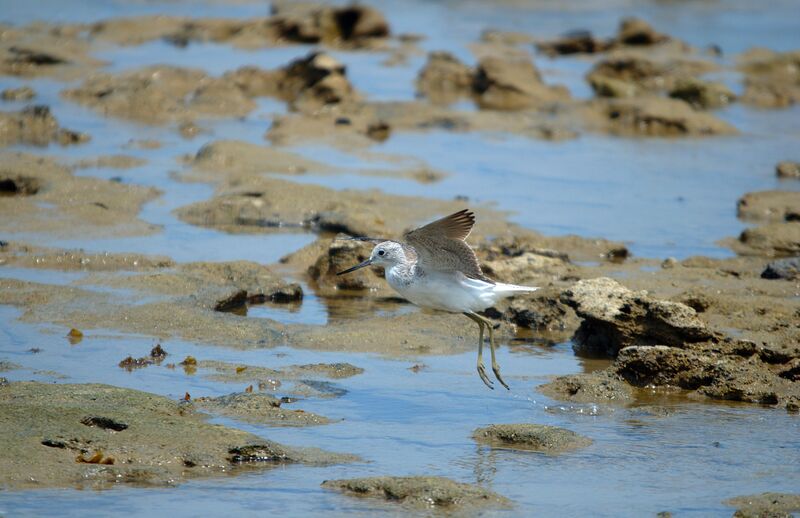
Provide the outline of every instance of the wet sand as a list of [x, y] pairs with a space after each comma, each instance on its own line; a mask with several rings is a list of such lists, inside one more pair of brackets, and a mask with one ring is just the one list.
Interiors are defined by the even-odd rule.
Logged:
[[[62, 488], [57, 497], [70, 502], [78, 487], [117, 488], [84, 504], [103, 508], [113, 500], [135, 499], [150, 487], [171, 486], [182, 515], [199, 509], [208, 490], [198, 478], [215, 477], [210, 495], [231, 502], [241, 489], [269, 487], [269, 505], [299, 514], [335, 508], [366, 514], [438, 508], [481, 513], [535, 512], [550, 515], [565, 504], [577, 514], [710, 513], [788, 512], [793, 504], [792, 470], [781, 451], [794, 452], [800, 396], [799, 207], [790, 151], [798, 133], [796, 55], [777, 34], [769, 52], [700, 43], [687, 22], [652, 24], [608, 6], [593, 33], [565, 35], [502, 23], [535, 15], [537, 9], [504, 4], [470, 33], [471, 13], [454, 7], [456, 32], [449, 38], [428, 22], [407, 31], [416, 14], [390, 6], [257, 9], [246, 3], [234, 9], [239, 17], [215, 17], [212, 3], [190, 18], [179, 3], [161, 17], [134, 8], [127, 14], [26, 24], [27, 12], [2, 27], [0, 133], [0, 316], [7, 331], [0, 350], [0, 394], [15, 417], [44, 412], [52, 420], [9, 419], [17, 441], [0, 459], [9, 501], [0, 511], [45, 513], [46, 488]], [[340, 278], [334, 273], [367, 257], [370, 246], [336, 239], [344, 234], [400, 238], [407, 229], [468, 205], [479, 222], [469, 239], [485, 272], [499, 281], [541, 286], [540, 292], [502, 302], [485, 313], [497, 326], [509, 394], [487, 392], [473, 371], [477, 330], [461, 316], [420, 311], [390, 292], [378, 269]], [[764, 474], [754, 487], [745, 471], [705, 472], [706, 485], [689, 488], [676, 479], [665, 492], [644, 488], [662, 468], [681, 478], [703, 466], [731, 463]], [[760, 151], [740, 154], [729, 182], [722, 179], [726, 153], [743, 145]], [[549, 12], [565, 31], [574, 28], [567, 12]], [[312, 495], [320, 504], [296, 502], [296, 492]], [[102, 406], [92, 394], [121, 399]]]

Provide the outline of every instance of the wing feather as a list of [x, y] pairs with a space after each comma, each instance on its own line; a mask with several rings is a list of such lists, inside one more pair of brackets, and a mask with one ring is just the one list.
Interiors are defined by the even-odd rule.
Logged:
[[465, 241], [475, 224], [475, 215], [468, 209], [464, 209], [409, 232], [404, 237], [406, 242], [416, 250], [418, 263], [423, 270], [427, 270], [447, 272], [452, 271], [460, 271], [468, 277], [494, 283], [482, 273], [474, 252]]

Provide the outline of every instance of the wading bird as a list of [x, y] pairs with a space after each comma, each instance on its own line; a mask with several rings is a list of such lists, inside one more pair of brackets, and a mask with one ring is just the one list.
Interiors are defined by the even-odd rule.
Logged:
[[536, 291], [538, 287], [529, 287], [495, 282], [483, 274], [474, 252], [465, 241], [475, 223], [474, 214], [467, 208], [404, 234], [404, 242], [368, 238], [353, 238], [376, 243], [368, 260], [336, 274], [343, 275], [370, 265], [379, 265], [385, 268], [385, 278], [392, 288], [409, 301], [421, 307], [463, 314], [479, 325], [479, 339], [477, 363], [477, 370], [484, 383], [490, 388], [494, 388], [493, 383], [486, 374], [482, 356], [484, 337], [484, 328], [488, 329], [492, 366], [495, 377], [505, 388], [509, 388], [502, 378], [495, 354], [494, 330], [491, 321], [477, 313], [493, 305], [500, 300], [518, 293]]

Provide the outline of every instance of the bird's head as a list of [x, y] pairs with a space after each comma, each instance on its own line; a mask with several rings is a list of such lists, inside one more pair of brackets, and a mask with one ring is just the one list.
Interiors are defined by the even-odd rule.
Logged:
[[406, 255], [401, 244], [393, 241], [384, 241], [377, 244], [373, 249], [369, 258], [365, 261], [357, 265], [336, 274], [341, 275], [352, 272], [361, 268], [371, 265], [377, 265], [385, 267], [390, 267], [406, 261]]

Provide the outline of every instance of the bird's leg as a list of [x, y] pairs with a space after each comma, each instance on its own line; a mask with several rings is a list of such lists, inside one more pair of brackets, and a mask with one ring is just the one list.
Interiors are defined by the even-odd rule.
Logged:
[[495, 352], [494, 329], [491, 321], [483, 317], [478, 316], [484, 321], [484, 325], [488, 328], [489, 332], [490, 349], [491, 353], [492, 368], [496, 378], [507, 390], [510, 390], [509, 386], [505, 383], [500, 374], [500, 369], [499, 365], [496, 360]]
[[477, 370], [482, 380], [490, 389], [494, 389], [493, 384], [486, 374], [482, 357], [482, 353], [484, 338], [484, 328], [485, 322], [477, 315], [473, 313], [469, 313], [465, 312], [464, 315], [477, 323], [479, 327], [479, 344], [477, 362]]

